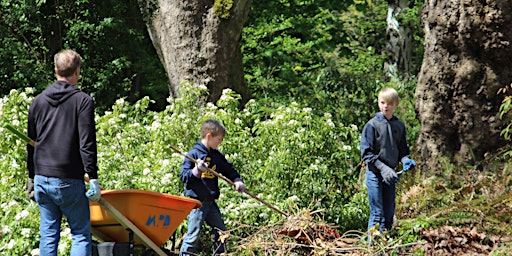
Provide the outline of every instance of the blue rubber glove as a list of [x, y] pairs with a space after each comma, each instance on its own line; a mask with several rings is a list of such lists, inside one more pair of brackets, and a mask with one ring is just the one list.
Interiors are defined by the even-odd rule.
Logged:
[[408, 157], [409, 156], [406, 156], [402, 158], [403, 168], [404, 171], [407, 171], [415, 167], [416, 166], [416, 162]]
[[97, 179], [91, 179], [89, 182], [90, 189], [86, 193], [86, 197], [90, 199], [88, 200], [95, 201], [99, 201], [99, 200], [101, 196], [101, 189], [99, 183]]
[[375, 163], [375, 167], [380, 170], [380, 171], [385, 183], [389, 185], [393, 184], [398, 181], [398, 176], [394, 170], [385, 164], [380, 161], [381, 160], [376, 160]]

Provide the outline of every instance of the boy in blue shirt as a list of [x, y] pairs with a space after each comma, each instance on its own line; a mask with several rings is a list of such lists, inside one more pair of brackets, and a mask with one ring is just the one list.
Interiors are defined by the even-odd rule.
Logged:
[[368, 196], [370, 208], [370, 216], [368, 226], [368, 230], [378, 224], [380, 231], [389, 231], [392, 227], [395, 212], [396, 182], [399, 178], [394, 170], [401, 160], [404, 172], [416, 166], [415, 161], [409, 158], [410, 151], [407, 143], [405, 126], [393, 113], [394, 109], [398, 106], [399, 102], [398, 92], [394, 89], [388, 87], [381, 90], [378, 95], [378, 104], [380, 112], [367, 122], [363, 128], [360, 146], [362, 159], [366, 164], [366, 183], [368, 191]]
[[245, 191], [245, 185], [238, 172], [234, 169], [232, 164], [217, 149], [222, 142], [226, 134], [225, 128], [219, 121], [210, 119], [202, 124], [200, 129], [201, 137], [201, 141], [197, 142], [187, 154], [194, 159], [196, 159], [197, 165], [186, 158], [183, 163], [180, 174], [180, 178], [184, 184], [185, 191], [184, 195], [201, 201], [202, 207], [192, 210], [188, 217], [188, 231], [180, 250], [180, 255], [195, 255], [198, 246], [200, 230], [204, 221], [212, 228], [215, 236], [214, 255], [219, 255], [225, 252], [225, 243], [219, 240], [220, 235], [219, 231], [226, 231], [226, 227], [222, 218], [220, 210], [215, 200], [219, 198], [220, 192], [218, 182], [218, 177], [209, 171], [209, 169], [221, 174], [235, 183], [235, 189], [240, 192]]

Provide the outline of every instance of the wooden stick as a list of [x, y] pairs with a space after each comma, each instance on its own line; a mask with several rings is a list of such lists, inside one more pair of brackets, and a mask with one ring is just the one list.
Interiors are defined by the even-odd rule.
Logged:
[[[9, 124], [6, 124], [5, 127], [6, 128], [25, 142], [30, 144], [33, 148], [34, 147], [36, 146], [36, 142], [26, 135], [18, 130], [16, 128]], [[88, 176], [84, 175], [84, 181], [88, 184], [90, 180]], [[104, 188], [100, 186], [100, 190]]]
[[[284, 212], [267, 202], [259, 198], [246, 190], [243, 192], [253, 198], [267, 206], [273, 210], [281, 214], [286, 217], [290, 217], [290, 214]], [[207, 167], [206, 167], [212, 174], [225, 181], [229, 184], [233, 186], [237, 186], [233, 182], [224, 176]], [[171, 145], [169, 147], [189, 160], [196, 164], [197, 164], [197, 160], [184, 153], [175, 147]]]
[[28, 143], [32, 146], [35, 147], [35, 141], [33, 140], [23, 133], [17, 130], [16, 128], [9, 124], [6, 124], [5, 127], [6, 128], [13, 133], [23, 140], [24, 142]]

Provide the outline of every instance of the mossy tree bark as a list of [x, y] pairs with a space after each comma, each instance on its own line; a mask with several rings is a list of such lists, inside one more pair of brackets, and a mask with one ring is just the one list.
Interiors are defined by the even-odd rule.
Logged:
[[418, 79], [418, 84], [415, 96], [417, 114], [421, 124], [418, 142], [419, 157], [424, 170], [435, 172], [441, 167], [439, 160], [444, 156], [453, 157], [456, 163], [465, 164], [474, 164], [483, 159], [487, 152], [492, 152], [505, 143], [500, 136], [499, 108], [503, 96], [497, 93], [498, 89], [512, 83], [512, 6], [509, 1], [499, 0], [480, 1], [476, 0], [426, 0], [422, 14], [425, 36], [425, 49], [423, 63]]
[[242, 56], [239, 43], [243, 26], [248, 14], [251, 0], [179, 0], [175, 1], [165, 0], [139, 0], [141, 8], [146, 15], [146, 21], [151, 39], [164, 66], [169, 79], [169, 89], [171, 96], [177, 97], [178, 89], [183, 82], [188, 82], [195, 86], [206, 86], [209, 91], [208, 101], [214, 102], [220, 97], [223, 89], [230, 88], [242, 95], [242, 103], [248, 100], [250, 95], [243, 73]]

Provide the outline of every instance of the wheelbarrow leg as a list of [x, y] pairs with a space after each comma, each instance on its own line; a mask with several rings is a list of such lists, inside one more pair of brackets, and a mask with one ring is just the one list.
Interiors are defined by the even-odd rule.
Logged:
[[162, 256], [167, 256], [167, 254], [147, 236], [136, 226], [120, 212], [106, 200], [101, 197], [98, 202], [103, 209], [104, 209], [120, 223], [123, 227], [131, 230], [142, 242], [146, 246], [152, 249], [157, 255]]
[[134, 256], [134, 233], [131, 229], [127, 229], [129, 233], [129, 256]]
[[176, 241], [176, 231], [174, 232], [173, 233], [171, 240], [172, 244], [171, 245], [171, 250], [174, 251], [175, 251]]

